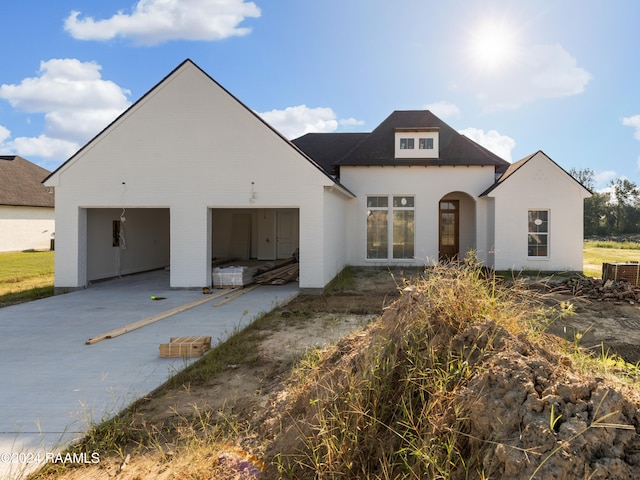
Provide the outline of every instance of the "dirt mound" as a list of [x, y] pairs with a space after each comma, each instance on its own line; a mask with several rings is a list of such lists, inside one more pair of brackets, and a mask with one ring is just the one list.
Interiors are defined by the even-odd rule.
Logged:
[[[580, 478], [603, 479], [631, 479], [640, 477], [640, 440], [637, 434], [640, 424], [639, 399], [629, 390], [610, 385], [602, 378], [589, 378], [573, 372], [569, 357], [551, 353], [552, 349], [562, 348], [557, 340], [550, 339], [546, 349], [523, 338], [518, 338], [498, 327], [493, 340], [493, 353], [483, 360], [480, 371], [459, 394], [460, 407], [468, 412], [468, 450], [481, 459], [482, 470], [491, 473], [491, 478], [538, 478], [573, 479]], [[457, 336], [467, 341], [474, 337], [477, 329], [471, 328]], [[480, 331], [491, 331], [493, 325], [484, 325]]]
[[514, 292], [499, 293], [494, 283], [464, 269], [452, 269], [405, 290], [404, 295], [367, 329], [346, 338], [312, 362], [296, 378], [305, 380], [272, 398], [272, 406], [260, 420], [265, 437], [271, 436], [265, 457], [276, 459], [267, 475], [274, 478], [284, 474], [297, 478], [373, 478], [612, 479], [640, 479], [640, 400], [635, 391], [604, 377], [592, 377], [575, 368], [576, 354], [561, 339], [526, 328], [540, 316], [539, 308], [524, 301]]

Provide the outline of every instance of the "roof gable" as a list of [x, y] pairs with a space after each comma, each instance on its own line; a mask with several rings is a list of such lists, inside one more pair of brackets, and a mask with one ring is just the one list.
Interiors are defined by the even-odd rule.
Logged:
[[[324, 169], [255, 113], [199, 67], [191, 59], [186, 59], [132, 105], [46, 178], [45, 182], [50, 185], [55, 185], [62, 172], [70, 168], [82, 157], [100, 143], [103, 139], [108, 137], [130, 118], [145, 107], [148, 102], [154, 101], [154, 97], [168, 87], [186, 71], [197, 72], [196, 77], [199, 73], [213, 89], [207, 91], [204, 95], [216, 95], [220, 98], [224, 97], [227, 105], [233, 104], [236, 111], [246, 119], [251, 119], [253, 125], [260, 125], [259, 129], [264, 131], [264, 126], [269, 132], [269, 136], [298, 156], [302, 162], [307, 164], [327, 178], [331, 185], [338, 183]], [[211, 136], [215, 127], [211, 125], [203, 125], [198, 127], [204, 136]], [[160, 125], [169, 124], [172, 119], [156, 118], [149, 120]], [[348, 190], [338, 184], [348, 195], [352, 195]], [[184, 92], [186, 97], [194, 92]], [[183, 112], [174, 110], [173, 114], [179, 114]], [[158, 138], [158, 143], [162, 142], [163, 138]], [[182, 107], [176, 104], [176, 110]], [[198, 109], [206, 107], [198, 105]], [[133, 131], [127, 135], [135, 135]], [[175, 144], [170, 148], [175, 149]], [[191, 139], [195, 135], [191, 133]]]
[[[459, 166], [493, 166], [499, 171], [503, 171], [509, 166], [508, 162], [458, 132], [428, 110], [414, 110], [410, 111], [395, 111], [350, 151], [337, 161], [335, 165], [344, 166], [382, 166], [413, 165]], [[437, 129], [439, 137], [439, 158], [395, 158], [395, 132], [404, 129], [428, 129]]]
[[486, 196], [493, 191], [497, 189], [507, 182], [512, 177], [516, 176], [516, 172], [521, 171], [522, 168], [535, 158], [542, 158], [549, 162], [584, 191], [585, 196], [588, 197], [592, 195], [590, 191], [579, 182], [565, 170], [561, 167], [541, 150], [538, 151], [510, 165], [504, 173], [493, 185], [483, 192], [480, 196]]
[[54, 207], [54, 196], [42, 183], [43, 179], [49, 174], [49, 171], [19, 156], [0, 156], [0, 205], [43, 207]]

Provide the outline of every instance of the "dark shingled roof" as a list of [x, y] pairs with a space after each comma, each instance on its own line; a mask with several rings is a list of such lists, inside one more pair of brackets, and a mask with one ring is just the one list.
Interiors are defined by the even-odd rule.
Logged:
[[54, 194], [50, 192], [41, 182], [49, 175], [49, 171], [19, 156], [0, 156], [0, 205], [17, 206], [50, 207], [54, 207]]
[[337, 175], [334, 165], [336, 161], [344, 157], [357, 144], [369, 135], [368, 133], [309, 133], [292, 141], [296, 146], [317, 163], [330, 175]]
[[[461, 166], [494, 166], [498, 172], [503, 172], [510, 166], [508, 162], [456, 131], [428, 110], [416, 110], [412, 111], [395, 111], [388, 117], [373, 131], [361, 140], [362, 141], [334, 164], [341, 166], [387, 166], [408, 165]], [[405, 159], [395, 159], [395, 131], [402, 128], [438, 128], [439, 134], [439, 158], [427, 159], [423, 158]]]

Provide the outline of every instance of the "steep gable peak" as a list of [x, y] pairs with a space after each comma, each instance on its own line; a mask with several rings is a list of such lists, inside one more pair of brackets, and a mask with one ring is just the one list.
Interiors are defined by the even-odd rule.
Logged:
[[217, 92], [221, 92], [223, 97], [230, 100], [229, 104], [235, 104], [242, 111], [267, 128], [271, 134], [277, 137], [300, 155], [302, 161], [313, 167], [326, 177], [331, 185], [337, 185], [349, 195], [353, 195], [348, 190], [338, 184], [336, 179], [306, 154], [258, 115], [189, 58], [183, 61], [125, 111], [88, 142], [44, 180], [46, 185], [55, 186], [59, 179], [61, 172], [70, 167], [82, 157], [84, 153], [91, 149], [92, 145], [96, 144], [125, 121], [130, 116], [135, 115], [137, 110], [175, 80], [188, 71], [195, 72], [195, 78], [199, 74], [208, 80], [213, 88], [202, 94], [207, 95]]
[[537, 161], [543, 161], [551, 165], [564, 176], [580, 187], [581, 193], [588, 197], [592, 195], [592, 193], [545, 153], [541, 149], [516, 162], [512, 163], [494, 184], [479, 196], [487, 196], [502, 185], [506, 183], [511, 178], [516, 176], [517, 172], [519, 172], [528, 164]]

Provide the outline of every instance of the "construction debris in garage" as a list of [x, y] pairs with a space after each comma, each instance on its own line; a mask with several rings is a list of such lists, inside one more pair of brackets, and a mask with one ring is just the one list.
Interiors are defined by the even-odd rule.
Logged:
[[221, 266], [215, 268], [212, 273], [213, 285], [216, 288], [229, 288], [245, 286], [253, 282], [253, 278], [255, 271], [255, 269], [245, 266]]
[[280, 267], [257, 276], [254, 279], [256, 283], [261, 284], [281, 285], [297, 279], [299, 275], [299, 263], [295, 263], [287, 266]]
[[269, 262], [254, 266], [240, 265], [219, 265], [213, 269], [212, 278], [212, 283], [215, 288], [228, 288], [243, 287], [253, 283], [262, 284], [281, 285], [298, 279], [299, 273], [299, 264], [295, 257], [282, 260]]

